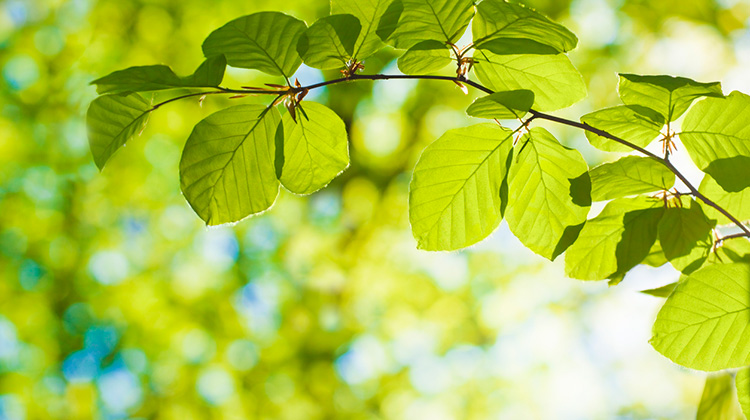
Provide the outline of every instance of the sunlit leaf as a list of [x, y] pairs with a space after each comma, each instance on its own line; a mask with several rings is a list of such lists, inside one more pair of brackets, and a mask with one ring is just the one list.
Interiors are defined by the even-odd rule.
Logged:
[[664, 75], [649, 75], [619, 74], [620, 79], [618, 89], [620, 97], [625, 105], [640, 105], [651, 109], [662, 115], [668, 122], [676, 120], [686, 111], [694, 100], [703, 97], [723, 97], [720, 82], [706, 83], [700, 83], [687, 78]]
[[566, 267], [566, 274], [570, 277], [583, 280], [603, 280], [628, 271], [643, 261], [649, 253], [657, 238], [657, 226], [664, 212], [663, 203], [658, 200], [642, 197], [617, 199], [610, 202], [600, 214], [586, 223], [577, 240], [567, 251], [565, 259]]
[[701, 207], [696, 201], [683, 197], [681, 206], [667, 208], [658, 227], [658, 237], [664, 253], [674, 268], [686, 274], [690, 273], [701, 267], [709, 255], [713, 247], [712, 230], [715, 224], [707, 218]]
[[750, 96], [735, 91], [725, 98], [708, 98], [696, 104], [686, 117], [682, 125], [682, 131], [679, 136], [693, 160], [699, 168], [710, 175], [726, 192], [738, 192], [750, 186], [750, 120]]
[[97, 97], [90, 105], [87, 114], [87, 124], [89, 145], [97, 167], [101, 170], [112, 155], [129, 140], [142, 132], [147, 123], [149, 114], [152, 109], [150, 102], [136, 93], [114, 94]]
[[326, 106], [312, 102], [307, 102], [302, 105], [306, 116], [300, 115], [295, 122], [289, 113], [285, 114], [283, 118], [284, 154], [284, 164], [280, 181], [289, 191], [299, 194], [310, 194], [322, 188], [348, 167], [349, 161], [347, 134], [345, 124], [337, 114]]
[[500, 55], [487, 50], [477, 50], [474, 55], [476, 62], [474, 70], [480, 81], [488, 87], [496, 91], [503, 91], [525, 89], [531, 90], [535, 96], [534, 108], [540, 111], [551, 111], [567, 107], [586, 97], [586, 87], [582, 77], [565, 54], [549, 55]]
[[297, 50], [305, 64], [311, 67], [322, 69], [344, 68], [349, 59], [353, 58], [355, 45], [362, 28], [359, 21], [355, 16], [348, 14], [340, 14], [325, 17], [317, 21], [312, 25], [300, 36], [297, 46]]
[[678, 282], [674, 282], [658, 288], [646, 290], [641, 291], [641, 293], [647, 294], [655, 297], [666, 298], [673, 292]]
[[472, 29], [474, 44], [480, 49], [485, 42], [495, 39], [512, 38], [528, 39], [552, 47], [558, 52], [566, 52], [575, 48], [578, 40], [576, 36], [565, 27], [550, 20], [546, 17], [520, 4], [512, 3], [501, 0], [485, 0], [477, 5], [477, 15], [472, 23]]
[[431, 40], [427, 40], [418, 43], [410, 48], [399, 58], [397, 62], [399, 70], [405, 74], [428, 74], [440, 70], [450, 64], [453, 60], [451, 56], [451, 50], [443, 42]]
[[711, 371], [742, 367], [750, 365], [750, 265], [745, 263], [707, 265], [684, 278], [678, 285], [658, 314], [653, 330], [653, 337], [650, 342], [656, 350], [676, 363], [692, 369]]
[[455, 250], [477, 243], [491, 233], [500, 223], [507, 200], [507, 186], [505, 182], [512, 148], [512, 132], [493, 124], [481, 124], [469, 127], [451, 130], [425, 149], [415, 168], [410, 186], [409, 215], [413, 233], [420, 249], [433, 250]]
[[709, 255], [706, 264], [725, 264], [733, 262], [750, 262], [750, 241], [746, 238], [730, 238], [721, 242], [715, 251]]
[[627, 156], [614, 162], [602, 164], [594, 168], [590, 171], [592, 186], [592, 201], [601, 201], [633, 195], [669, 189], [674, 185], [675, 175], [664, 165], [652, 158], [647, 157]]
[[479, 98], [472, 103], [467, 110], [468, 115], [479, 118], [498, 119], [518, 119], [523, 118], [533, 105], [534, 99], [534, 95], [532, 91], [526, 90], [515, 90], [495, 93]]
[[696, 420], [745, 420], [741, 412], [736, 398], [732, 375], [727, 372], [707, 377], [703, 393], [698, 408]]
[[274, 167], [275, 151], [275, 135], [281, 118], [277, 110], [259, 105], [240, 105], [224, 109], [211, 115], [197, 124], [186, 143], [180, 164], [180, 175], [182, 192], [194, 211], [210, 226], [236, 222], [248, 216], [267, 210], [274, 202], [280, 188]]
[[[599, 110], [581, 117], [582, 122], [600, 130], [602, 130], [638, 146], [645, 147], [662, 134], [661, 130], [665, 123], [664, 118], [658, 113], [648, 108], [636, 105], [620, 106]], [[630, 147], [586, 130], [585, 135], [592, 145], [600, 150], [614, 152], [632, 152]]]
[[214, 31], [207, 37], [202, 46], [205, 57], [225, 54], [228, 65], [235, 67], [260, 70], [268, 74], [290, 77], [302, 63], [296, 48], [299, 38], [306, 29], [305, 23], [288, 15], [277, 12], [260, 12], [235, 19]]
[[669, 262], [664, 254], [664, 253], [660, 243], [657, 239], [654, 243], [645, 259], [641, 263], [655, 268], [660, 267]]
[[[750, 188], [746, 188], [738, 192], [726, 192], [710, 175], [706, 175], [703, 180], [699, 188], [699, 191], [740, 220], [750, 220]], [[720, 225], [733, 224], [728, 218], [712, 207], [706, 205], [705, 212], [710, 218], [717, 220]]]
[[222, 82], [226, 65], [226, 60], [222, 54], [205, 60], [193, 75], [179, 78], [170, 67], [162, 65], [144, 66], [131, 67], [123, 70], [117, 71], [96, 80], [90, 83], [97, 85], [97, 92], [101, 94], [108, 93], [135, 92], [152, 91], [177, 88], [200, 87], [217, 87]]
[[389, 6], [381, 19], [377, 32], [382, 39], [399, 49], [407, 49], [424, 40], [434, 40], [443, 42], [454, 43], [463, 35], [474, 14], [474, 4], [472, 0], [394, 0]]
[[386, 10], [393, 0], [331, 0], [331, 14], [350, 14], [357, 17], [361, 25], [361, 30], [357, 40], [354, 46], [354, 52], [353, 56], [358, 60], [363, 60], [381, 49], [384, 45], [382, 41], [376, 32], [379, 23]]
[[742, 410], [746, 418], [750, 419], [750, 368], [745, 368], [738, 371], [736, 377], [736, 388], [739, 402]]
[[572, 244], [586, 219], [591, 203], [590, 191], [591, 185], [586, 162], [578, 151], [564, 147], [549, 132], [542, 128], [534, 128], [519, 141], [509, 176], [509, 205], [506, 216], [509, 228], [522, 243], [536, 253], [553, 260]]

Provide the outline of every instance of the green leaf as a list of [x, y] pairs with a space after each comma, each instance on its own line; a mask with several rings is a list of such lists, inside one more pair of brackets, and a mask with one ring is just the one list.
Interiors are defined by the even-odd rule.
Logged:
[[487, 50], [477, 50], [474, 56], [475, 60], [474, 71], [481, 82], [486, 86], [495, 91], [503, 91], [523, 89], [530, 89], [535, 95], [534, 108], [540, 111], [551, 111], [567, 107], [586, 97], [586, 87], [582, 77], [565, 54], [551, 55], [500, 55]]
[[721, 243], [715, 252], [711, 253], [707, 261], [707, 264], [724, 264], [734, 262], [746, 262], [750, 263], [750, 241], [746, 238], [729, 238]]
[[303, 108], [307, 117], [300, 115], [295, 122], [289, 113], [285, 114], [283, 118], [284, 154], [284, 163], [280, 181], [289, 191], [298, 194], [310, 194], [324, 187], [349, 166], [349, 160], [347, 134], [345, 124], [337, 114], [326, 106], [312, 102], [305, 102]]
[[735, 91], [725, 98], [708, 98], [695, 105], [686, 117], [682, 125], [682, 131], [679, 136], [693, 160], [699, 168], [710, 175], [728, 192], [738, 192], [750, 186], [750, 120], [750, 96]]
[[463, 35], [474, 14], [474, 4], [472, 0], [396, 0], [391, 3], [381, 19], [377, 32], [382, 39], [397, 48], [402, 49], [408, 49], [422, 41], [429, 40], [435, 40], [443, 42], [454, 43]]
[[312, 25], [300, 36], [297, 46], [297, 50], [304, 63], [311, 67], [322, 69], [344, 68], [354, 54], [355, 43], [362, 28], [357, 17], [349, 14], [341, 14], [324, 17]]
[[575, 239], [582, 225], [585, 221], [591, 204], [590, 191], [591, 185], [586, 162], [578, 151], [562, 146], [552, 134], [542, 128], [534, 128], [518, 142], [516, 157], [509, 174], [509, 205], [506, 218], [510, 229], [522, 243], [536, 253], [552, 261], [563, 252]]
[[723, 97], [720, 82], [706, 83], [700, 83], [686, 78], [663, 75], [649, 75], [645, 76], [630, 74], [619, 74], [620, 79], [618, 89], [621, 100], [627, 105], [639, 105], [652, 109], [660, 114], [669, 122], [676, 120], [687, 110], [693, 101], [701, 97]]
[[647, 157], [627, 156], [614, 162], [602, 164], [594, 168], [590, 171], [592, 186], [592, 201], [601, 201], [657, 191], [668, 190], [674, 185], [675, 175], [664, 165], [652, 158]]
[[[712, 178], [706, 174], [700, 186], [699, 191], [714, 202], [726, 210], [732, 215], [741, 220], [750, 220], [750, 187], [737, 192], [727, 192]], [[734, 224], [728, 218], [712, 207], [706, 206], [705, 211], [708, 216], [717, 221], [719, 225]]]
[[750, 420], [750, 368], [744, 368], [737, 372], [736, 379], [736, 386], [738, 397], [739, 402], [742, 410], [746, 418]]
[[290, 77], [302, 63], [296, 48], [300, 36], [306, 29], [305, 23], [295, 18], [279, 12], [260, 12], [235, 19], [214, 31], [207, 37], [202, 46], [205, 57], [224, 54], [229, 65], [235, 67], [259, 70], [271, 75]]
[[745, 420], [741, 412], [735, 394], [732, 377], [731, 373], [723, 373], [707, 377], [703, 393], [698, 408], [696, 420]]
[[398, 68], [405, 74], [417, 75], [418, 74], [428, 74], [440, 70], [450, 64], [453, 60], [451, 56], [451, 50], [443, 43], [439, 41], [427, 40], [418, 43], [407, 50], [398, 60]]
[[108, 93], [137, 92], [152, 91], [177, 88], [202, 87], [217, 87], [223, 79], [226, 62], [225, 56], [219, 55], [205, 60], [193, 75], [180, 78], [168, 66], [160, 65], [131, 67], [126, 69], [117, 71], [96, 80], [90, 83], [97, 85], [97, 92], [101, 94]]
[[688, 274], [700, 268], [709, 256], [713, 246], [712, 230], [715, 224], [707, 218], [701, 207], [696, 201], [686, 198], [679, 198], [682, 203], [680, 207], [670, 208], [666, 210], [658, 227], [658, 237], [664, 253], [674, 268], [683, 273]]
[[565, 260], [566, 266], [566, 273], [569, 277], [584, 280], [603, 280], [625, 273], [643, 261], [649, 253], [656, 240], [658, 224], [664, 211], [663, 202], [643, 197], [617, 199], [610, 202], [600, 214], [587, 222], [576, 241], [567, 251]]
[[522, 5], [511, 3], [501, 0], [486, 0], [477, 5], [477, 14], [472, 23], [472, 31], [475, 46], [480, 49], [484, 43], [491, 40], [513, 38], [528, 39], [552, 47], [558, 52], [566, 52], [575, 48], [578, 41], [577, 37], [565, 27], [550, 20], [546, 17]]
[[511, 131], [493, 124], [481, 124], [449, 131], [425, 149], [416, 165], [410, 185], [409, 216], [413, 233], [420, 249], [431, 250], [456, 250], [479, 242], [491, 233], [500, 223], [507, 200], [507, 188], [506, 181], [513, 141]]
[[676, 363], [688, 368], [707, 371], [713, 371], [750, 366], [750, 265], [743, 263], [710, 265], [706, 266], [684, 278], [678, 285], [658, 314], [653, 329], [653, 337], [650, 342], [656, 350]]
[[657, 239], [654, 243], [645, 259], [642, 262], [642, 264], [657, 268], [662, 266], [668, 262], [660, 243]]
[[[661, 130], [665, 123], [664, 117], [655, 111], [645, 107], [634, 105], [629, 106], [620, 106], [599, 110], [581, 117], [582, 122], [597, 129], [602, 130], [636, 145], [644, 148], [661, 135]], [[632, 148], [588, 131], [585, 131], [586, 137], [593, 146], [601, 150], [611, 152], [631, 152]]]
[[281, 118], [277, 110], [259, 105], [240, 105], [224, 109], [209, 116], [197, 124], [186, 143], [180, 164], [181, 190], [192, 208], [209, 226], [236, 222], [248, 216], [265, 211], [273, 205], [278, 194], [279, 186], [274, 166], [275, 146], [275, 135]]
[[358, 60], [362, 60], [370, 56], [382, 48], [384, 45], [376, 31], [383, 15], [393, 0], [331, 0], [331, 14], [350, 14], [357, 17], [362, 27], [358, 38], [354, 46], [354, 52], [353, 57]]
[[467, 110], [468, 115], [479, 118], [498, 119], [518, 119], [523, 118], [533, 105], [534, 99], [534, 93], [529, 90], [513, 90], [515, 91], [498, 92], [476, 99]]
[[101, 170], [113, 154], [129, 140], [142, 132], [147, 123], [149, 114], [152, 109], [151, 103], [136, 93], [128, 93], [126, 94], [114, 94], [98, 97], [90, 105], [87, 114], [87, 124], [89, 145], [97, 167]]
[[655, 297], [666, 298], [672, 293], [677, 285], [677, 281], [658, 288], [646, 290], [641, 291], [641, 293], [647, 294]]

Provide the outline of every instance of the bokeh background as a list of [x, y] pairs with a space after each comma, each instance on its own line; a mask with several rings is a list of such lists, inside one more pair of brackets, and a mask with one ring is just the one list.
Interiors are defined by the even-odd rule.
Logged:
[[[410, 172], [422, 149], [447, 129], [474, 123], [463, 112], [477, 92], [464, 96], [452, 83], [404, 81], [337, 85], [309, 96], [334, 108], [347, 123], [351, 138], [352, 167], [328, 188], [308, 198], [283, 192], [272, 211], [230, 227], [207, 229], [181, 197], [177, 170], [181, 149], [194, 123], [231, 102], [218, 98], [169, 104], [153, 114], [149, 126], [99, 173], [89, 154], [85, 129], [85, 110], [96, 94], [90, 80], [129, 65], [169, 64], [180, 74], [189, 74], [202, 60], [200, 43], [212, 30], [237, 17], [262, 10], [281, 10], [311, 23], [329, 12], [326, 0], [247, 1], [211, 0], [0, 0], [0, 420], [53, 419], [565, 419], [684, 419], [694, 416], [705, 376], [676, 366], [656, 353], [646, 341], [661, 300], [637, 292], [677, 280], [671, 268], [636, 268], [619, 287], [564, 278], [562, 261], [546, 262], [522, 247], [503, 224], [487, 241], [458, 254], [418, 252], [408, 226], [407, 197]], [[576, 118], [594, 109], [617, 104], [616, 71], [683, 75], [702, 81], [722, 80], [726, 94], [735, 88], [750, 93], [750, 3], [746, 0], [533, 0], [528, 3], [570, 27], [581, 39], [571, 58], [587, 79], [591, 97], [558, 115]], [[590, 148], [581, 132], [549, 126], [562, 141], [580, 149], [591, 165], [614, 158]], [[229, 69], [223, 85], [231, 87], [278, 81], [258, 73]], [[396, 72], [394, 52], [386, 50], [366, 62], [368, 72]], [[306, 85], [332, 75], [303, 67], [297, 76]]]

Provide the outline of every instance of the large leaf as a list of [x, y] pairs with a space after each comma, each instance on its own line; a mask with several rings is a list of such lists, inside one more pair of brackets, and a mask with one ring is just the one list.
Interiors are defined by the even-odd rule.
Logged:
[[552, 47], [558, 52], [566, 52], [575, 48], [577, 44], [577, 37], [565, 27], [550, 20], [546, 17], [522, 5], [511, 3], [501, 0], [486, 0], [477, 5], [477, 14], [472, 23], [472, 30], [475, 47], [481, 48], [484, 43], [491, 40], [513, 38], [528, 39]]
[[[602, 130], [638, 146], [645, 147], [662, 134], [661, 130], [665, 123], [664, 117], [655, 111], [641, 106], [633, 105], [631, 106], [620, 106], [599, 110], [581, 117], [582, 122], [600, 130]], [[592, 145], [600, 150], [612, 152], [632, 152], [630, 147], [598, 135], [586, 130], [585, 135]]]
[[101, 96], [95, 99], [89, 107], [87, 114], [87, 124], [89, 144], [96, 165], [101, 170], [112, 155], [129, 140], [136, 135], [141, 133], [147, 123], [149, 114], [152, 109], [151, 104], [137, 93], [129, 93], [127, 94], [116, 94]]
[[358, 60], [363, 60], [376, 52], [384, 46], [380, 38], [376, 32], [381, 19], [386, 10], [393, 0], [331, 0], [331, 14], [350, 14], [358, 18], [361, 25], [361, 30], [354, 47], [354, 58]]
[[225, 54], [228, 65], [235, 67], [259, 70], [271, 75], [290, 77], [302, 63], [296, 48], [299, 38], [306, 29], [305, 23], [295, 18], [279, 12], [259, 12], [233, 20], [211, 33], [204, 42], [202, 47], [205, 57]]
[[692, 159], [699, 168], [713, 177], [726, 192], [739, 192], [750, 185], [750, 96], [735, 91], [725, 98], [708, 98], [697, 104], [688, 114], [683, 122], [680, 137]]
[[407, 50], [397, 61], [398, 67], [404, 74], [412, 74], [412, 75], [432, 73], [442, 69], [452, 62], [451, 51], [443, 42], [431, 40], [427, 40], [418, 43]]
[[645, 197], [637, 197], [612, 200], [598, 216], [587, 222], [576, 241], [568, 250], [565, 257], [566, 273], [569, 277], [584, 280], [604, 280], [618, 275], [622, 275], [643, 261], [656, 241], [658, 224], [664, 211], [663, 202]]
[[696, 420], [744, 420], [735, 396], [735, 392], [732, 375], [727, 372], [710, 376], [706, 380], [703, 393], [698, 408]]
[[621, 100], [627, 105], [639, 105], [653, 109], [663, 116], [667, 122], [674, 121], [684, 113], [695, 99], [702, 97], [723, 97], [720, 82], [706, 83], [701, 83], [686, 78], [663, 75], [649, 75], [619, 74], [620, 79], [618, 89]]
[[540, 111], [551, 111], [567, 107], [586, 97], [586, 87], [582, 77], [565, 54], [549, 55], [510, 55], [498, 54], [486, 49], [475, 51], [474, 57], [476, 61], [474, 71], [481, 82], [486, 86], [496, 91], [503, 91], [523, 89], [531, 90], [535, 96], [534, 108]]
[[736, 378], [736, 386], [738, 398], [740, 404], [743, 412], [746, 418], [750, 420], [750, 368], [745, 368], [738, 371]]
[[519, 141], [516, 156], [509, 175], [509, 205], [506, 218], [510, 229], [520, 240], [526, 246], [536, 253], [552, 260], [562, 253], [574, 240], [586, 218], [591, 204], [590, 190], [591, 186], [586, 162], [578, 151], [564, 147], [544, 128], [534, 128]]
[[712, 229], [716, 225], [706, 217], [700, 205], [695, 201], [684, 197], [680, 198], [681, 206], [666, 209], [658, 228], [658, 237], [664, 253], [674, 268], [686, 274], [690, 273], [701, 267], [708, 257], [713, 247]]
[[479, 118], [498, 119], [521, 119], [531, 108], [534, 101], [534, 92], [527, 90], [515, 90], [513, 91], [497, 92], [477, 99], [471, 104], [467, 110], [468, 115]]
[[750, 265], [743, 263], [709, 265], [685, 277], [678, 285], [658, 314], [653, 329], [653, 337], [650, 342], [656, 350], [676, 363], [692, 369], [711, 371], [742, 367], [750, 365]]
[[349, 14], [340, 14], [325, 17], [317, 21], [312, 25], [300, 36], [297, 46], [297, 50], [305, 64], [311, 67], [322, 69], [344, 68], [354, 54], [355, 43], [362, 28], [357, 17]]
[[[727, 192], [712, 178], [706, 174], [700, 186], [699, 191], [714, 202], [719, 205], [740, 220], [750, 220], [750, 188], [746, 188], [738, 192]], [[710, 218], [717, 220], [720, 225], [733, 224], [728, 218], [712, 207], [706, 205], [705, 212]]]
[[381, 19], [377, 32], [382, 39], [399, 49], [407, 49], [424, 40], [434, 40], [443, 42], [454, 43], [460, 38], [465, 31], [474, 14], [474, 4], [472, 0], [394, 0], [389, 6]]
[[170, 67], [162, 65], [144, 66], [131, 67], [126, 69], [117, 71], [96, 80], [90, 83], [97, 85], [97, 92], [101, 94], [108, 93], [135, 92], [152, 91], [177, 88], [200, 87], [218, 87], [222, 80], [226, 66], [226, 60], [222, 54], [205, 60], [193, 75], [179, 78]]
[[591, 195], [593, 201], [601, 201], [633, 195], [670, 189], [674, 185], [675, 175], [664, 165], [652, 158], [647, 157], [627, 156], [614, 162], [602, 164], [592, 169], [590, 173], [592, 185], [592, 191]]
[[181, 187], [184, 195], [195, 212], [210, 226], [236, 222], [250, 215], [259, 213], [270, 208], [278, 195], [279, 185], [274, 167], [275, 147], [275, 135], [281, 118], [276, 108], [267, 108], [260, 105], [240, 105], [224, 109], [211, 115], [197, 124], [186, 143], [180, 164]]
[[310, 194], [322, 188], [348, 167], [349, 161], [347, 134], [345, 124], [337, 114], [326, 106], [312, 102], [305, 102], [304, 107], [305, 115], [299, 115], [296, 123], [288, 112], [283, 118], [284, 153], [284, 163], [280, 179], [283, 185], [293, 193], [302, 194]]
[[491, 233], [500, 224], [507, 199], [507, 187], [505, 183], [513, 141], [511, 132], [494, 124], [481, 124], [469, 127], [451, 130], [425, 149], [415, 168], [410, 186], [409, 215], [413, 233], [420, 249], [433, 250], [455, 250], [477, 243]]

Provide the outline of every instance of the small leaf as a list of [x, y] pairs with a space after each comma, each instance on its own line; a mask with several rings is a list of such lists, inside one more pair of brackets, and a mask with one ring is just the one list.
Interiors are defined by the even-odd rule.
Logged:
[[360, 61], [370, 56], [382, 48], [384, 45], [376, 31], [383, 15], [393, 0], [331, 0], [331, 14], [349, 14], [355, 16], [359, 21], [361, 25], [361, 30], [355, 43], [353, 57]]
[[652, 158], [646, 157], [628, 156], [611, 163], [606, 163], [593, 168], [590, 172], [592, 187], [592, 201], [601, 201], [657, 191], [668, 190], [674, 185], [675, 175], [664, 165]]
[[750, 119], [750, 96], [735, 91], [725, 98], [708, 98], [695, 105], [686, 117], [682, 125], [682, 131], [679, 136], [692, 159], [700, 169], [709, 174], [726, 192], [738, 192], [750, 186]]
[[275, 134], [281, 118], [277, 110], [259, 105], [240, 105], [224, 109], [209, 116], [197, 124], [186, 143], [180, 163], [181, 188], [186, 199], [197, 214], [210, 226], [237, 222], [248, 216], [265, 211], [273, 205], [278, 194], [279, 186], [274, 167], [275, 153]]
[[297, 46], [297, 50], [305, 64], [311, 67], [323, 69], [345, 68], [346, 64], [354, 55], [355, 44], [362, 28], [359, 21], [355, 16], [346, 14], [328, 16], [318, 20], [312, 25], [300, 36]]
[[479, 98], [466, 110], [468, 115], [479, 118], [498, 119], [519, 119], [523, 118], [533, 105], [534, 99], [534, 93], [529, 90], [516, 90], [512, 91], [498, 92]]
[[655, 297], [666, 298], [672, 293], [677, 285], [677, 281], [658, 288], [646, 290], [641, 291], [641, 293], [647, 294]]
[[305, 23], [295, 18], [279, 12], [260, 12], [235, 19], [214, 31], [207, 37], [202, 46], [205, 57], [225, 54], [228, 65], [235, 67], [259, 70], [271, 75], [290, 77], [302, 63], [296, 48], [299, 38], [306, 29]]
[[723, 97], [720, 82], [702, 83], [685, 78], [662, 75], [649, 75], [645, 76], [630, 74], [619, 74], [620, 80], [618, 90], [623, 103], [627, 105], [640, 105], [651, 109], [659, 113], [669, 122], [676, 120], [685, 112], [694, 100], [703, 97]]
[[750, 419], [750, 368], [743, 368], [737, 372], [736, 379], [736, 386], [738, 398], [741, 408], [746, 418]]
[[[600, 110], [580, 117], [583, 123], [613, 135], [641, 147], [646, 147], [654, 140], [661, 135], [661, 130], [665, 123], [664, 118], [657, 112], [645, 107], [634, 105], [629, 106], [619, 106]], [[586, 130], [585, 135], [592, 145], [600, 150], [612, 152], [632, 152], [630, 147], [598, 135]]]
[[725, 264], [735, 262], [746, 262], [750, 263], [750, 241], [746, 238], [731, 238], [723, 241], [721, 244], [709, 257], [706, 264]]
[[142, 132], [147, 123], [149, 114], [152, 109], [151, 104], [137, 93], [128, 93], [126, 94], [114, 94], [98, 97], [90, 105], [87, 114], [87, 122], [89, 145], [97, 167], [101, 170], [113, 154], [129, 140]]
[[740, 407], [738, 404], [731, 374], [727, 372], [707, 377], [703, 393], [698, 408], [696, 420], [744, 420]]
[[377, 32], [383, 40], [399, 49], [408, 49], [422, 41], [433, 40], [450, 43], [455, 43], [464, 33], [474, 14], [474, 5], [472, 0], [394, 0], [389, 6], [381, 19]]
[[566, 52], [575, 48], [577, 44], [577, 37], [565, 27], [552, 21], [546, 17], [522, 5], [499, 0], [486, 0], [477, 5], [477, 15], [472, 24], [474, 44], [481, 49], [483, 44], [491, 40], [512, 38], [529, 39], [554, 48], [558, 52]]
[[349, 160], [347, 134], [345, 124], [337, 114], [326, 106], [312, 102], [306, 102], [303, 107], [307, 117], [300, 116], [295, 123], [290, 114], [285, 114], [282, 120], [284, 135], [284, 162], [282, 174], [280, 178], [281, 183], [290, 191], [297, 194], [311, 194], [327, 185], [349, 166]]
[[645, 259], [641, 263], [655, 268], [660, 267], [669, 262], [664, 254], [664, 253], [660, 243], [657, 239], [654, 243]]
[[696, 201], [686, 198], [680, 198], [683, 204], [679, 207], [670, 208], [666, 210], [658, 227], [658, 237], [664, 253], [674, 268], [686, 275], [701, 267], [708, 257], [713, 247], [712, 230], [715, 224], [708, 219], [700, 206]]
[[493, 124], [481, 124], [449, 131], [425, 149], [415, 168], [410, 186], [409, 205], [409, 217], [413, 233], [420, 249], [431, 250], [456, 250], [477, 243], [489, 235], [500, 223], [507, 200], [507, 185], [505, 184], [513, 141], [511, 131]]
[[136, 92], [153, 91], [178, 88], [199, 87], [216, 87], [221, 83], [226, 65], [226, 59], [221, 55], [206, 59], [193, 75], [181, 78], [176, 75], [170, 67], [162, 65], [132, 67], [114, 72], [90, 83], [97, 85], [97, 92], [101, 94], [108, 93]]
[[549, 259], [553, 260], [572, 244], [586, 219], [591, 204], [590, 191], [591, 186], [586, 162], [578, 151], [564, 147], [549, 132], [542, 128], [534, 128], [519, 141], [515, 159], [509, 175], [509, 204], [507, 218], [509, 228], [522, 243], [536, 253]]
[[743, 263], [707, 265], [684, 278], [677, 286], [658, 314], [653, 329], [653, 337], [650, 342], [656, 350], [676, 363], [691, 369], [713, 371], [750, 366], [750, 265]]
[[[746, 188], [738, 192], [727, 192], [710, 176], [706, 174], [700, 186], [699, 191], [714, 202], [726, 210], [732, 215], [741, 220], [750, 220], [750, 188]], [[723, 225], [734, 224], [728, 218], [712, 207], [706, 205], [705, 212], [712, 219], [717, 220], [718, 224]]]
[[474, 55], [475, 60], [474, 71], [481, 82], [495, 91], [503, 91], [523, 89], [531, 90], [535, 95], [535, 109], [542, 111], [551, 111], [567, 107], [586, 97], [586, 86], [580, 74], [564, 54], [552, 55], [499, 55], [487, 50], [477, 50]]
[[603, 280], [625, 273], [643, 261], [649, 253], [656, 240], [658, 224], [664, 212], [663, 202], [643, 197], [631, 198], [617, 199], [610, 202], [600, 214], [586, 223], [577, 240], [567, 251], [565, 259], [566, 273], [569, 277], [584, 280]]
[[439, 41], [427, 40], [418, 43], [407, 50], [398, 60], [398, 68], [405, 74], [415, 75], [432, 73], [440, 70], [450, 64], [453, 60], [451, 56], [451, 50], [443, 43]]

